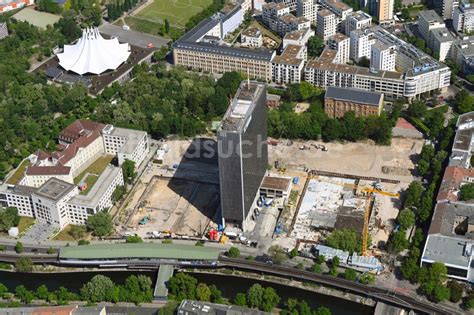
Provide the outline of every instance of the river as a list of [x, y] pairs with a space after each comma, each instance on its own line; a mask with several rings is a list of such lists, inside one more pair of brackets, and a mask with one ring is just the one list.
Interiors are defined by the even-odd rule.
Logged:
[[[319, 306], [324, 306], [329, 308], [333, 315], [365, 315], [372, 314], [373, 308], [369, 306], [365, 306], [357, 303], [296, 288], [286, 286], [267, 282], [249, 279], [216, 274], [191, 273], [191, 275], [197, 278], [199, 282], [203, 282], [209, 285], [215, 284], [222, 292], [224, 297], [232, 299], [239, 292], [243, 292], [254, 283], [259, 283], [264, 286], [272, 286], [277, 292], [284, 302], [289, 298], [296, 298], [305, 300], [313, 309]], [[96, 274], [101, 274], [111, 278], [114, 282], [119, 284], [123, 283], [128, 276], [142, 274], [150, 277], [154, 282], [156, 279], [156, 272], [146, 271], [112, 271], [90, 272], [52, 273], [17, 273], [0, 271], [0, 282], [8, 287], [12, 291], [19, 285], [25, 285], [28, 289], [33, 290], [44, 283], [51, 290], [57, 290], [61, 285], [72, 291], [77, 292], [85, 282], [89, 281]]]

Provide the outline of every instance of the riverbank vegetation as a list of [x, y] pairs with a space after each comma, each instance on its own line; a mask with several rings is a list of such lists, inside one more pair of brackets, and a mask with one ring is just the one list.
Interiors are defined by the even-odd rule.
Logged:
[[4, 285], [0, 283], [0, 298], [9, 301], [0, 303], [0, 308], [7, 307], [18, 307], [22, 304], [30, 304], [34, 299], [41, 303], [45, 302], [49, 305], [66, 305], [72, 301], [86, 301], [92, 304], [99, 302], [131, 302], [137, 305], [147, 302], [151, 302], [153, 298], [152, 282], [150, 278], [142, 275], [132, 275], [128, 277], [123, 285], [114, 283], [110, 278], [102, 275], [95, 275], [89, 282], [85, 283], [78, 293], [72, 292], [61, 286], [58, 290], [51, 291], [44, 285], [39, 286], [36, 290], [29, 290], [23, 285], [17, 286], [13, 292], [9, 292], [8, 288]]
[[[169, 280], [169, 299], [176, 302], [171, 305], [178, 305], [181, 301], [185, 299], [216, 303], [231, 303], [243, 307], [258, 309], [262, 311], [269, 312], [273, 311], [279, 307], [281, 311], [280, 314], [311, 315], [331, 315], [330, 310], [324, 307], [320, 307], [312, 310], [306, 302], [291, 298], [286, 301], [282, 301], [275, 290], [271, 287], [264, 287], [259, 284], [255, 284], [249, 287], [247, 291], [237, 293], [231, 301], [227, 301], [223, 298], [220, 290], [214, 285], [209, 286], [203, 283], [198, 283], [197, 279], [185, 273], [177, 273]], [[164, 309], [160, 314], [174, 314], [172, 313], [166, 313]]]

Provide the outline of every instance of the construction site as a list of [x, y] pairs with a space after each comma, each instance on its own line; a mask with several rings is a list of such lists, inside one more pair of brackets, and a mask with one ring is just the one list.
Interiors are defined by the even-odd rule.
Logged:
[[386, 243], [393, 227], [394, 220], [398, 214], [397, 203], [399, 196], [398, 189], [399, 181], [343, 174], [315, 171], [311, 171], [307, 180], [304, 191], [299, 203], [297, 213], [294, 219], [290, 237], [300, 243], [319, 243], [324, 240], [325, 236], [333, 230], [342, 229], [353, 229], [362, 237], [363, 243], [367, 244], [370, 238], [374, 247]]

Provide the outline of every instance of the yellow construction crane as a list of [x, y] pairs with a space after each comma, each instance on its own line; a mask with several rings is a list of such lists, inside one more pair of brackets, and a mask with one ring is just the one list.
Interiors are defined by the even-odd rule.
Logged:
[[372, 187], [361, 187], [357, 184], [343, 183], [326, 179], [322, 179], [317, 176], [313, 176], [310, 178], [315, 178], [325, 182], [331, 183], [336, 185], [340, 185], [344, 187], [348, 187], [354, 189], [360, 189], [360, 190], [369, 194], [378, 194], [393, 197], [399, 198], [401, 196], [397, 193], [394, 193], [385, 191]]
[[368, 231], [370, 214], [372, 206], [373, 201], [373, 197], [371, 192], [369, 192], [367, 196], [366, 201], [364, 215], [364, 222], [362, 234], [362, 256], [366, 256], [367, 254], [368, 240]]

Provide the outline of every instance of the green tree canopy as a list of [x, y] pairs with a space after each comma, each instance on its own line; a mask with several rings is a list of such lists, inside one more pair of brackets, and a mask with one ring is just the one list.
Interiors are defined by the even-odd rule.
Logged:
[[106, 236], [112, 233], [113, 229], [113, 223], [110, 214], [104, 211], [100, 211], [102, 212], [99, 212], [94, 215], [89, 216], [87, 219], [87, 228], [93, 232], [96, 236], [103, 237], [101, 236]]
[[397, 220], [400, 225], [400, 229], [403, 230], [405, 230], [411, 227], [415, 224], [415, 215], [413, 211], [409, 209], [405, 209], [401, 211], [400, 210], [399, 216], [398, 214]]
[[465, 184], [460, 187], [460, 194], [459, 199], [463, 201], [471, 200], [474, 199], [474, 183], [467, 183], [469, 184]]

